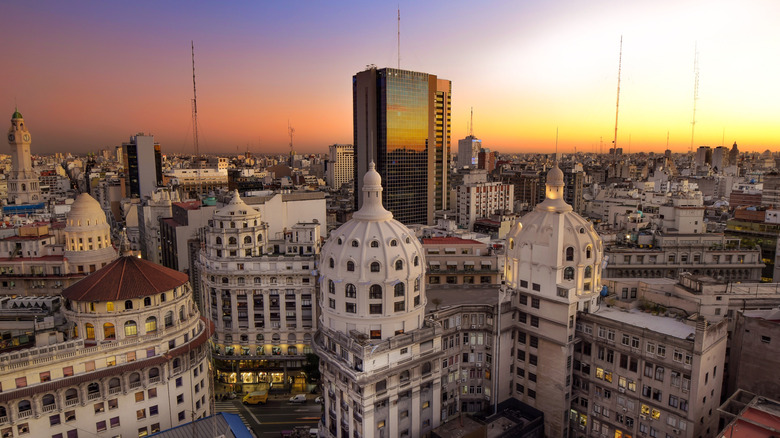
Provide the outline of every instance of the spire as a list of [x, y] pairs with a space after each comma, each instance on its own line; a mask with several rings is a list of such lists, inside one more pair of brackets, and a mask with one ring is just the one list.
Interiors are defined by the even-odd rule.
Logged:
[[563, 200], [565, 183], [563, 171], [558, 167], [557, 159], [552, 169], [548, 172], [546, 180], [546, 197], [544, 201], [536, 206], [537, 211], [547, 211], [561, 213], [573, 210], [571, 206]]
[[392, 219], [392, 213], [386, 210], [382, 203], [382, 193], [383, 189], [381, 183], [381, 177], [375, 169], [375, 165], [372, 160], [369, 164], [369, 169], [364, 176], [363, 185], [363, 204], [360, 210], [353, 214], [353, 218], [371, 221], [384, 221]]

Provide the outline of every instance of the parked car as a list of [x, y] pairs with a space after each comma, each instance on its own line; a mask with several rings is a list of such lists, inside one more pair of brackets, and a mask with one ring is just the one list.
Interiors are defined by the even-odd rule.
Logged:
[[292, 403], [305, 403], [306, 401], [306, 395], [304, 394], [297, 394], [289, 399], [289, 402]]
[[268, 397], [267, 391], [255, 391], [257, 392], [252, 392], [244, 396], [242, 402], [246, 405], [255, 404], [253, 405], [260, 404], [266, 404]]

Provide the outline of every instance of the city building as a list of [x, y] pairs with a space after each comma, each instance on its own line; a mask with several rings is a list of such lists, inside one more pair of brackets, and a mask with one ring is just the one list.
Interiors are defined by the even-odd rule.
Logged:
[[22, 205], [37, 204], [42, 201], [39, 183], [39, 174], [33, 169], [30, 150], [31, 136], [29, 131], [20, 112], [15, 111], [11, 118], [11, 126], [8, 131], [7, 137], [11, 151], [12, 166], [11, 171], [7, 178], [8, 190], [8, 204]]
[[0, 434], [5, 437], [28, 436], [74, 437], [81, 435], [104, 437], [127, 436], [143, 436], [186, 423], [211, 413], [208, 339], [211, 334], [211, 323], [200, 316], [192, 298], [192, 291], [185, 275], [135, 257], [122, 257], [62, 292], [62, 315], [65, 321], [61, 331], [44, 323], [37, 325], [34, 347], [0, 354], [0, 383], [4, 391], [0, 394]]
[[130, 137], [130, 141], [122, 144], [123, 163], [125, 163], [125, 169], [126, 195], [130, 197], [139, 198], [150, 195], [157, 187], [163, 185], [162, 168], [162, 157], [160, 144], [155, 142], [153, 136], [139, 133]]
[[456, 212], [459, 226], [469, 230], [473, 230], [474, 223], [479, 219], [492, 217], [493, 215], [502, 213], [507, 211], [511, 212], [514, 208], [514, 185], [497, 182], [485, 182], [483, 183], [470, 183], [462, 184], [457, 187], [457, 195]]
[[739, 390], [744, 390], [765, 397], [772, 398], [780, 394], [780, 381], [776, 378], [770, 378], [780, 366], [780, 317], [780, 311], [776, 308], [771, 310], [736, 310], [735, 314], [734, 329], [731, 337], [727, 391], [729, 395]]
[[482, 148], [482, 141], [471, 135], [470, 135], [465, 138], [458, 141], [458, 161], [457, 168], [476, 168], [478, 163], [478, 156]]
[[603, 251], [601, 239], [590, 222], [578, 215], [564, 200], [564, 174], [556, 164], [547, 174], [545, 200], [523, 217], [507, 236], [505, 279], [511, 298], [511, 308], [500, 311], [500, 349], [510, 353], [501, 355], [499, 378], [499, 399], [514, 397], [545, 413], [545, 437], [565, 437], [569, 426], [568, 415], [571, 402], [571, 364], [576, 342], [575, 325], [580, 313], [588, 313], [597, 309], [600, 289]]
[[434, 211], [448, 209], [451, 108], [451, 82], [430, 74], [389, 68], [379, 69], [373, 66], [353, 76], [353, 125], [355, 153], [356, 209], [360, 208], [364, 200], [362, 176], [368, 171], [369, 163], [373, 162], [384, 183], [383, 203], [399, 222], [406, 224], [434, 224]]
[[411, 231], [398, 221], [382, 205], [382, 179], [370, 162], [360, 187], [363, 192], [363, 203], [352, 219], [333, 232], [322, 248], [319, 300], [322, 314], [314, 345], [315, 351], [319, 356], [325, 411], [320, 427], [320, 436], [345, 438], [356, 436], [367, 438], [387, 436], [423, 437], [440, 424], [442, 413], [442, 369], [438, 365], [438, 357], [442, 348], [441, 327], [425, 319], [425, 260], [422, 247]]
[[430, 285], [444, 284], [449, 285], [499, 285], [501, 276], [503, 260], [499, 260], [499, 254], [487, 244], [474, 240], [455, 237], [431, 237], [422, 239], [422, 243], [426, 256], [428, 268], [426, 272], [426, 283]]
[[200, 251], [197, 271], [205, 300], [204, 311], [216, 325], [214, 340], [215, 376], [220, 382], [236, 384], [243, 390], [267, 388], [269, 384], [283, 385], [291, 390], [300, 391], [308, 390], [306, 377], [301, 370], [307, 353], [311, 352], [312, 335], [317, 328], [316, 295], [316, 262], [320, 249], [320, 223], [297, 223], [287, 228], [280, 238], [269, 233], [269, 226], [259, 211], [248, 205], [234, 192], [230, 203], [215, 211], [208, 223], [203, 241], [205, 245]]
[[354, 145], [344, 144], [334, 144], [329, 146], [329, 157], [326, 177], [328, 186], [332, 189], [336, 190], [340, 189], [343, 184], [348, 183], [352, 183], [354, 179], [354, 172], [355, 150]]

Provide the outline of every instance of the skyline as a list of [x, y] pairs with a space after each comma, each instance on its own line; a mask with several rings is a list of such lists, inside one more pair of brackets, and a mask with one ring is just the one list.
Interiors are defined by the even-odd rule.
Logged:
[[[0, 4], [0, 13], [9, 19], [0, 34], [13, 48], [12, 60], [2, 72], [5, 84], [0, 96], [9, 117], [17, 105], [31, 131], [33, 154], [69, 151], [81, 153], [119, 145], [137, 132], [153, 133], [165, 153], [192, 153], [191, 101], [192, 97], [190, 40], [195, 44], [201, 153], [284, 153], [288, 151], [287, 121], [295, 128], [295, 151], [303, 153], [326, 153], [329, 143], [352, 143], [351, 77], [369, 65], [395, 68], [397, 61], [397, 4], [265, 4], [243, 3], [232, 5], [175, 2], [122, 5], [91, 2], [72, 4], [40, 2], [32, 4]], [[622, 72], [618, 144], [625, 152], [664, 151], [668, 131], [673, 152], [685, 152], [690, 147], [694, 80], [694, 47], [698, 48], [700, 79], [694, 147], [738, 144], [742, 151], [777, 149], [780, 133], [775, 127], [780, 108], [780, 62], [775, 55], [780, 34], [770, 20], [780, 15], [780, 5], [768, 1], [730, 2], [640, 2], [628, 4], [601, 0], [584, 10], [574, 1], [515, 3], [505, 0], [478, 7], [465, 2], [424, 4], [401, 3], [400, 68], [434, 74], [453, 83], [452, 148], [468, 133], [469, 108], [474, 107], [474, 132], [486, 148], [506, 153], [554, 151], [556, 127], [560, 131], [559, 152], [599, 152], [599, 137], [606, 154], [614, 133], [619, 43], [623, 36]]]

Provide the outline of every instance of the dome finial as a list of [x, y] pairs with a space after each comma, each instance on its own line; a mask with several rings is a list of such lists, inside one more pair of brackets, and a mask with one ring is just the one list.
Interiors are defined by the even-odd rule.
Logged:
[[363, 201], [360, 210], [354, 213], [353, 218], [369, 220], [388, 220], [393, 218], [392, 213], [386, 210], [382, 203], [382, 180], [381, 176], [376, 170], [375, 164], [372, 160], [369, 164], [369, 168], [364, 177], [363, 182]]

